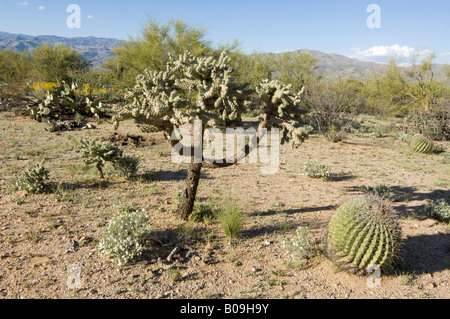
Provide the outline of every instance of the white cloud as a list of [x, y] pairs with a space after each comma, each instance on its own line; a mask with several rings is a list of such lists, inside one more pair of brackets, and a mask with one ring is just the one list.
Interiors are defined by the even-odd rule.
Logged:
[[21, 6], [27, 6], [28, 4], [28, 2], [22, 2], [20, 3], [16, 3], [16, 5]]
[[390, 46], [374, 46], [366, 50], [358, 48], [350, 49], [354, 53], [352, 57], [357, 59], [372, 58], [407, 58], [422, 57], [427, 56], [433, 53], [431, 50], [417, 50], [413, 48], [406, 46], [401, 46], [398, 44]]
[[41, 5], [38, 7], [38, 11], [39, 9], [41, 11], [46, 9], [46, 7]]
[[90, 19], [95, 19], [95, 16], [91, 15], [88, 15], [87, 18]]

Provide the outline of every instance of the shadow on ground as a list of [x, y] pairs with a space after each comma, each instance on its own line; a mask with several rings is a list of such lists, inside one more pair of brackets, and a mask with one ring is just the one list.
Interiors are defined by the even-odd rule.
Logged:
[[[165, 170], [162, 170], [158, 171], [150, 171], [138, 176], [137, 177], [150, 182], [157, 181], [177, 181], [186, 180], [187, 176], [187, 170], [169, 171]], [[202, 172], [201, 175], [201, 179], [210, 179], [210, 178], [207, 173]]]
[[298, 209], [278, 210], [270, 210], [262, 212], [254, 212], [249, 215], [251, 216], [269, 216], [286, 214], [288, 215], [306, 213], [314, 212], [327, 211], [336, 209], [336, 206], [332, 205], [331, 205], [326, 206], [312, 207], [307, 207]]
[[[414, 187], [393, 186], [389, 186], [389, 192], [386, 198], [392, 200], [394, 208], [400, 215], [404, 217], [411, 216], [425, 217], [423, 204], [419, 205], [408, 205], [407, 202], [418, 201], [432, 201], [443, 200], [450, 204], [450, 190], [439, 189], [428, 193], [424, 192], [420, 192]], [[357, 192], [361, 193], [361, 188], [364, 188], [364, 186], [353, 186], [346, 189], [350, 192]]]
[[431, 274], [437, 272], [450, 269], [450, 235], [439, 233], [440, 234], [413, 236], [415, 237], [409, 237], [402, 242], [404, 243], [401, 253], [401, 257], [402, 263], [408, 272], [418, 275], [427, 273]]

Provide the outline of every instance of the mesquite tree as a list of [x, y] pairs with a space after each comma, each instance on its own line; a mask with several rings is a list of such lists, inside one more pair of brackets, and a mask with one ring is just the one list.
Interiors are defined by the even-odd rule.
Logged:
[[[165, 71], [160, 72], [147, 70], [136, 78], [136, 86], [126, 94], [126, 98], [131, 102], [127, 105], [118, 107], [115, 122], [117, 127], [121, 121], [131, 118], [135, 120], [143, 132], [156, 131], [162, 131], [173, 147], [181, 141], [173, 138], [174, 131], [178, 128], [191, 124], [195, 121], [202, 121], [201, 141], [205, 128], [216, 128], [223, 129], [241, 121], [241, 116], [245, 109], [245, 105], [252, 91], [246, 89], [247, 85], [236, 83], [231, 75], [233, 70], [230, 66], [230, 57], [223, 51], [218, 59], [211, 57], [195, 57], [190, 52], [186, 52], [177, 58], [170, 58]], [[259, 127], [256, 142], [258, 142], [263, 128], [269, 129], [274, 126], [282, 128], [283, 142], [291, 140], [295, 146], [301, 145], [307, 135], [298, 126], [298, 122], [303, 111], [300, 103], [303, 92], [292, 94], [291, 88], [276, 81], [265, 80], [257, 89], [264, 115]], [[177, 209], [177, 215], [184, 220], [188, 219], [193, 209], [203, 161], [195, 161], [192, 155], [188, 169], [187, 181]], [[218, 167], [226, 167], [234, 164], [238, 161], [237, 157], [234, 163], [217, 161], [211, 165]], [[241, 153], [245, 155], [249, 154], [257, 144], [250, 142]]]

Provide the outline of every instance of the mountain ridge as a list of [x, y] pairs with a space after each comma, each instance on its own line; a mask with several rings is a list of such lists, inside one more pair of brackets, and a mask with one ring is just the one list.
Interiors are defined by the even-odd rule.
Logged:
[[[72, 47], [81, 53], [84, 58], [91, 61], [94, 69], [101, 69], [103, 63], [115, 55], [111, 50], [127, 41], [111, 38], [95, 37], [91, 36], [85, 37], [73, 37], [73, 38], [50, 35], [42, 35], [34, 36], [23, 34], [16, 34], [0, 31], [0, 49], [7, 49], [32, 52], [34, 48], [41, 46], [45, 43], [52, 45], [64, 44]], [[375, 74], [387, 71], [387, 65], [373, 62], [366, 62], [335, 53], [328, 54], [317, 50], [309, 50], [303, 49], [290, 52], [300, 52], [305, 51], [310, 53], [318, 59], [316, 74], [321, 76], [325, 80], [333, 80], [350, 78], [364, 80], [371, 78]], [[443, 65], [435, 64], [433, 69], [437, 78], [444, 79], [445, 73]], [[450, 81], [446, 80], [447, 84]]]

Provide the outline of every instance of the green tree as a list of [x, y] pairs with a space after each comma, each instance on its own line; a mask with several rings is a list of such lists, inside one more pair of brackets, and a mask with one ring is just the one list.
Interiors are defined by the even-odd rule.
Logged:
[[300, 52], [286, 52], [277, 55], [273, 58], [274, 68], [276, 72], [275, 80], [276, 79], [286, 84], [292, 84], [293, 90], [298, 91], [305, 85], [310, 83], [317, 78], [313, 73], [317, 68], [317, 61], [319, 60], [309, 53], [302, 51]]
[[176, 57], [181, 56], [187, 49], [195, 56], [209, 55], [214, 52], [211, 42], [206, 39], [206, 30], [203, 28], [198, 28], [192, 27], [181, 20], [172, 20], [165, 24], [161, 24], [151, 19], [143, 29], [140, 36], [136, 38], [131, 38], [121, 46], [114, 49], [115, 57], [105, 63], [104, 67], [112, 71], [123, 86], [128, 87], [134, 85], [136, 76], [143, 73], [147, 69], [158, 71], [163, 71], [171, 56]]
[[231, 58], [231, 64], [234, 70], [233, 75], [239, 83], [248, 83], [250, 88], [254, 89], [265, 79], [272, 79], [272, 76], [275, 71], [275, 67], [272, 55], [257, 52], [247, 55], [239, 51], [234, 51], [229, 54]]
[[26, 52], [22, 53], [5, 49], [0, 51], [0, 94], [3, 96], [22, 96], [26, 95], [28, 88], [28, 82], [34, 80], [35, 74], [30, 55]]
[[410, 110], [414, 101], [411, 97], [406, 94], [407, 90], [408, 84], [402, 72], [401, 68], [397, 66], [396, 62], [393, 58], [389, 63], [387, 72], [382, 74], [375, 75], [373, 79], [367, 81], [363, 89], [363, 94], [367, 99], [370, 106], [379, 113], [385, 115], [404, 115]]
[[425, 59], [419, 64], [414, 63], [412, 66], [406, 69], [405, 73], [409, 82], [406, 88], [406, 94], [412, 98], [418, 107], [425, 110], [429, 110], [432, 106], [436, 104], [438, 99], [442, 96], [443, 90], [443, 85], [434, 79], [433, 62], [436, 56], [433, 54]]
[[61, 81], [71, 82], [76, 74], [80, 72], [87, 72], [91, 66], [90, 62], [83, 58], [81, 54], [72, 48], [64, 45], [60, 45], [53, 47], [45, 43], [43, 46], [35, 49], [33, 53], [33, 62], [36, 68], [40, 73], [41, 81], [52, 82], [63, 82]]

